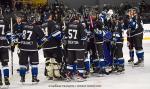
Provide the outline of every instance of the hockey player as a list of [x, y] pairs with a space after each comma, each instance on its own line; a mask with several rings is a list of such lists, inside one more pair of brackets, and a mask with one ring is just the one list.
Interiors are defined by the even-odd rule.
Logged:
[[[46, 19], [47, 21], [46, 22], [42, 24], [42, 27], [46, 37], [50, 36], [51, 34], [52, 36], [53, 37], [51, 38], [46, 42], [45, 43], [43, 46], [44, 57], [46, 58], [46, 65], [45, 74], [50, 80], [55, 78], [59, 78], [61, 77], [60, 72], [60, 66], [62, 65], [60, 65], [62, 61], [62, 56], [61, 41], [62, 38], [60, 28], [58, 24], [54, 21], [51, 13], [47, 13], [47, 19]], [[53, 36], [54, 35], [56, 34], [59, 36]]]
[[34, 16], [32, 16], [28, 18], [28, 20], [27, 24], [24, 24], [23, 27], [22, 33], [22, 37], [20, 41], [20, 50], [19, 57], [20, 55], [19, 59], [20, 71], [21, 80], [20, 82], [24, 83], [25, 81], [25, 77], [27, 69], [26, 65], [28, 65], [28, 58], [30, 59], [29, 62], [29, 63], [31, 66], [32, 78], [32, 82], [35, 83], [39, 82], [39, 79], [37, 78], [38, 76], [38, 66], [39, 62], [38, 53], [37, 41], [38, 39], [42, 39], [44, 37], [44, 33], [43, 32], [40, 28], [39, 26], [35, 25], [36, 20]]
[[[16, 16], [16, 22], [13, 27], [13, 35], [17, 38], [15, 38], [17, 42], [11, 47], [12, 51], [14, 51], [15, 45], [18, 45], [18, 51], [20, 48], [20, 44], [19, 44], [21, 40], [22, 33], [24, 24], [25, 24], [25, 22], [23, 23], [22, 19], [23, 21], [23, 15], [20, 14]], [[27, 72], [29, 70], [29, 66], [27, 63], [26, 67], [27, 65]], [[18, 57], [20, 57], [19, 53], [18, 52]], [[17, 71], [19, 72], [19, 68]]]
[[143, 64], [144, 58], [144, 53], [142, 44], [143, 36], [143, 29], [141, 17], [139, 16], [136, 10], [137, 9], [132, 9], [131, 12], [129, 24], [129, 29], [127, 33], [130, 40], [129, 44], [130, 54], [131, 56], [132, 54], [131, 58], [132, 57], [128, 62], [134, 62], [134, 51], [133, 47], [134, 49], [135, 47], [136, 53], [138, 60], [136, 63], [134, 63], [134, 66], [138, 66], [142, 64]]
[[[7, 33], [9, 33], [10, 32], [9, 25], [10, 24], [6, 23], [2, 14], [3, 13], [0, 13], [0, 60], [2, 67], [1, 69], [0, 67], [0, 86], [4, 85], [3, 84], [3, 80], [2, 82], [3, 78], [4, 75], [4, 78], [5, 85], [10, 85], [9, 78], [9, 69], [8, 65], [9, 59], [9, 49], [10, 47], [8, 41], [6, 37]], [[0, 7], [0, 12], [1, 12], [1, 8]]]
[[[102, 48], [103, 37], [99, 38], [97, 34], [94, 33], [98, 33], [96, 32], [102, 30], [102, 23], [98, 21], [98, 17], [92, 16], [91, 20], [89, 17], [89, 20], [91, 21], [88, 22], [89, 24], [87, 29], [89, 29], [91, 33], [90, 35], [90, 39], [89, 37], [90, 41], [88, 43], [87, 47], [87, 51], [91, 51], [91, 59], [90, 57], [91, 61], [91, 64], [93, 68], [93, 72], [96, 73], [98, 73], [99, 75], [100, 69], [100, 64], [99, 66], [100, 59], [104, 58], [103, 57], [103, 53]], [[92, 19], [92, 24], [91, 22]], [[93, 28], [92, 26], [93, 24]]]
[[112, 22], [111, 31], [113, 35], [111, 44], [112, 46], [112, 51], [113, 63], [114, 71], [121, 72], [125, 70], [124, 68], [124, 64], [123, 51], [122, 49], [123, 45], [123, 39], [124, 41], [123, 36], [123, 29], [124, 31], [123, 27], [124, 27], [123, 21], [123, 17], [120, 17], [116, 15], [117, 16], [113, 16], [112, 19], [111, 24]]
[[94, 33], [92, 29], [89, 28], [91, 28], [90, 23], [90, 19], [89, 18], [85, 18], [85, 25], [82, 25], [86, 28], [84, 28], [87, 36], [87, 40], [85, 41], [87, 41], [87, 45], [85, 55], [86, 53], [85, 57], [86, 55], [86, 58], [84, 62], [85, 66], [86, 74], [89, 74], [91, 72], [95, 72], [92, 70], [96, 67], [93, 63], [93, 60], [96, 59], [96, 48], [95, 44]]
[[85, 46], [86, 48], [85, 40], [86, 36], [82, 25], [79, 21], [79, 18], [75, 15], [74, 14], [70, 21], [67, 25], [67, 27], [65, 31], [65, 35], [66, 41], [67, 52], [68, 58], [66, 58], [67, 70], [67, 71], [66, 75], [68, 80], [71, 80], [73, 77], [73, 75], [77, 75], [77, 81], [83, 81], [85, 80], [83, 76], [84, 72], [84, 67], [85, 51]]

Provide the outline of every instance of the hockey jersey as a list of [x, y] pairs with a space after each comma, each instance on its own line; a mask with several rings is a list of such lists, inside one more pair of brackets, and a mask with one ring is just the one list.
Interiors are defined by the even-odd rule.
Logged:
[[[50, 21], [48, 21], [42, 24], [42, 30], [44, 33], [46, 37], [47, 37], [58, 31], [60, 31], [60, 28], [58, 24], [56, 24], [56, 22], [52, 20]], [[50, 38], [43, 46], [43, 49], [51, 49], [56, 48], [61, 46], [61, 40], [58, 39], [54, 37]]]
[[4, 20], [0, 19], [0, 48], [8, 48], [9, 47], [9, 43], [6, 37], [7, 33], [10, 32], [9, 25], [10, 24], [7, 24]]
[[44, 36], [44, 34], [40, 27], [36, 25], [30, 25], [27, 24], [23, 25], [22, 35], [20, 43], [20, 50], [27, 51], [37, 51], [38, 50], [37, 47], [38, 49], [37, 40], [38, 40], [43, 38]]
[[128, 37], [130, 34], [130, 37], [137, 36], [135, 35], [143, 34], [143, 25], [142, 20], [138, 15], [137, 19], [136, 17], [133, 17], [129, 22], [129, 27], [131, 30], [129, 34], [128, 33]]
[[85, 48], [85, 43], [84, 43], [87, 37], [86, 38], [86, 34], [82, 25], [83, 24], [81, 24], [78, 22], [75, 21], [73, 22], [68, 23], [67, 28], [65, 32], [65, 38], [67, 38], [67, 49], [70, 50], [84, 50]]

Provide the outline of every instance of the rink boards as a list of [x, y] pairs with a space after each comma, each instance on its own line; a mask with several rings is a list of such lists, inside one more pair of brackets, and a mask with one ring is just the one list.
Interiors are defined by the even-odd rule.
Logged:
[[150, 24], [145, 24], [143, 25], [144, 29], [144, 40], [150, 40]]

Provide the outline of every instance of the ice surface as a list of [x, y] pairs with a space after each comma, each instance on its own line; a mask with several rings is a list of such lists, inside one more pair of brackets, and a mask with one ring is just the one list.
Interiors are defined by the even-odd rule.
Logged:
[[10, 89], [150, 89], [150, 52], [150, 41], [144, 41], [145, 60], [145, 61], [145, 63], [144, 67], [133, 68], [132, 66], [128, 65], [127, 61], [129, 58], [128, 53], [128, 49], [126, 45], [126, 41], [124, 44], [124, 48], [123, 49], [124, 53], [124, 57], [126, 61], [126, 69], [124, 74], [116, 75], [117, 74], [112, 74], [107, 76], [101, 77], [91, 77], [86, 80], [88, 81], [82, 82], [73, 82], [55, 81], [49, 81], [45, 78], [44, 73], [44, 63], [45, 59], [43, 57], [42, 49], [39, 53], [40, 60], [39, 71], [39, 77], [40, 81], [39, 84], [33, 85], [32, 86], [31, 79], [31, 71], [26, 77], [27, 84], [23, 85], [19, 82], [20, 80], [19, 74], [16, 71], [17, 68], [19, 68], [18, 62], [18, 58], [16, 52], [14, 54], [14, 75], [10, 77], [10, 80], [11, 84], [9, 88]]

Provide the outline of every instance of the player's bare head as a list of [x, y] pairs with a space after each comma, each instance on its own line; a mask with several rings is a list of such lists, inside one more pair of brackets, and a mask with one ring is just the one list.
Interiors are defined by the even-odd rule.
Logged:
[[16, 17], [16, 21], [17, 23], [21, 23], [22, 19], [22, 16], [21, 15], [17, 15]]
[[48, 17], [49, 22], [51, 19], [52, 21], [52, 15], [51, 13]]

